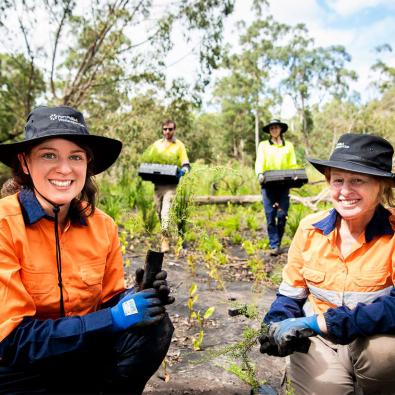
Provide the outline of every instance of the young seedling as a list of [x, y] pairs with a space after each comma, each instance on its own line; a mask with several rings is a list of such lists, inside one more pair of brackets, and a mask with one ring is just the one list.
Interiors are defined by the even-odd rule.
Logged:
[[188, 312], [188, 323], [191, 324], [192, 315], [194, 311], [194, 305], [197, 301], [199, 297], [200, 296], [196, 294], [197, 290], [197, 285], [194, 283], [193, 282], [189, 289], [189, 297], [187, 302]]
[[202, 316], [200, 312], [201, 311], [193, 311], [192, 314], [192, 318], [197, 320], [199, 328], [199, 333], [198, 337], [193, 337], [192, 340], [192, 345], [194, 350], [197, 351], [201, 350], [201, 346], [203, 342], [204, 338], [204, 324], [206, 320], [210, 317], [211, 317], [215, 310], [215, 307], [209, 307]]

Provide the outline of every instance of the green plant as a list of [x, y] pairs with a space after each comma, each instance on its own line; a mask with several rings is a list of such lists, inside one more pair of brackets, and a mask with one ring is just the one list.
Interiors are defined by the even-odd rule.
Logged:
[[152, 198], [152, 187], [147, 184], [151, 183], [144, 182], [139, 178], [135, 185], [134, 194], [134, 200], [137, 208], [141, 214], [144, 225], [145, 230], [148, 234], [152, 234], [159, 221], [156, 212], [155, 204]]
[[251, 240], [244, 240], [244, 242], [242, 244], [243, 249], [245, 250], [246, 254], [250, 256], [256, 254], [257, 251], [256, 246]]
[[170, 227], [175, 228], [176, 232], [179, 237], [184, 238], [187, 230], [187, 226], [188, 220], [191, 210], [191, 200], [192, 194], [191, 192], [192, 188], [193, 178], [189, 179], [189, 173], [181, 178], [180, 182], [177, 187], [175, 195], [172, 202], [170, 214]]
[[241, 341], [231, 344], [208, 353], [208, 359], [215, 359], [221, 356], [228, 358], [228, 365], [218, 364], [217, 365], [234, 374], [241, 380], [251, 386], [253, 391], [266, 382], [257, 379], [256, 365], [250, 359], [249, 355], [253, 348], [258, 342], [258, 338], [262, 335], [268, 333], [268, 326], [262, 323], [260, 329], [256, 329], [251, 327], [246, 327], [243, 332]]
[[189, 295], [187, 303], [188, 313], [188, 323], [191, 323], [192, 315], [194, 311], [194, 305], [197, 301], [199, 297], [200, 296], [196, 294], [197, 290], [197, 285], [194, 283], [192, 283], [189, 289]]
[[187, 261], [188, 267], [190, 271], [192, 276], [195, 277], [196, 275], [196, 259], [195, 255], [191, 254], [190, 253], [187, 257]]
[[192, 317], [194, 320], [195, 318], [198, 323], [199, 329], [199, 333], [197, 337], [193, 336], [192, 339], [192, 345], [194, 350], [197, 351], [201, 350], [201, 348], [204, 338], [204, 324], [206, 320], [212, 316], [215, 310], [215, 307], [210, 307], [203, 313], [205, 314], [201, 315], [200, 311], [193, 311], [192, 313]]
[[305, 206], [300, 204], [292, 204], [288, 213], [288, 217], [286, 225], [286, 229], [285, 231], [287, 235], [291, 240], [295, 234], [301, 220], [308, 214], [312, 212], [312, 211]]

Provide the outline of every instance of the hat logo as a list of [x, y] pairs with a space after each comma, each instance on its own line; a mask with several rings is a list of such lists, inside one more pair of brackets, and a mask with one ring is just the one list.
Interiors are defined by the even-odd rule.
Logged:
[[51, 114], [49, 117], [50, 120], [53, 121], [57, 120], [61, 122], [67, 122], [79, 125], [85, 128], [85, 125], [81, 124], [76, 118], [69, 116], [65, 115]]
[[342, 142], [340, 142], [336, 144], [335, 149], [349, 149], [350, 147], [350, 146]]

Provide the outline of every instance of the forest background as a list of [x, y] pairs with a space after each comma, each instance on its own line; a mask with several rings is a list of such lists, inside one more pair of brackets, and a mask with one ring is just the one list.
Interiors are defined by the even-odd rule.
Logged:
[[[393, 51], [389, 42], [378, 42], [371, 50], [377, 55], [370, 67], [373, 77], [369, 86], [372, 96], [358, 89], [358, 80], [367, 78], [351, 68], [351, 57], [346, 47], [335, 42], [323, 47], [302, 23], [283, 23], [270, 14], [269, 0], [0, 0], [0, 143], [22, 140], [25, 121], [32, 108], [38, 105], [71, 105], [82, 111], [92, 133], [117, 138], [123, 142], [123, 150], [117, 162], [106, 172], [97, 176], [100, 192], [98, 205], [118, 223], [125, 266], [129, 268], [127, 281], [132, 282], [134, 266], [143, 262], [147, 247], [154, 248], [159, 241], [160, 227], [153, 201], [153, 184], [137, 177], [144, 150], [161, 136], [161, 122], [169, 117], [177, 122], [177, 136], [185, 143], [192, 165], [192, 171], [181, 179], [172, 209], [174, 235], [179, 236], [171, 252], [171, 279], [177, 302], [172, 307], [172, 318], [176, 328], [175, 340], [165, 362], [165, 367], [174, 364], [171, 383], [183, 377], [177, 365], [187, 352], [201, 350], [208, 344], [218, 344], [218, 329], [223, 342], [240, 338], [245, 321], [228, 321], [229, 285], [240, 301], [254, 305], [243, 305], [244, 319], [254, 320], [254, 331], [259, 327], [264, 307], [270, 304], [270, 292], [259, 293], [259, 286], [277, 286], [281, 280], [281, 268], [287, 259], [285, 253], [274, 260], [267, 256], [268, 245], [263, 211], [259, 197], [260, 189], [254, 170], [257, 143], [266, 136], [261, 127], [271, 119], [280, 117], [290, 125], [286, 137], [294, 144], [300, 166], [306, 168], [310, 182], [299, 189], [291, 189], [291, 206], [283, 243], [289, 245], [301, 218], [310, 211], [326, 207], [324, 178], [308, 164], [306, 157], [327, 158], [339, 136], [347, 132], [379, 134], [395, 144], [395, 66], [387, 60]], [[257, 388], [263, 380], [279, 384], [280, 361], [257, 363], [258, 370], [245, 359], [256, 343], [256, 331], [247, 333], [241, 366], [232, 364], [226, 369], [253, 388]], [[203, 206], [193, 205], [195, 195], [259, 195], [254, 204], [244, 206], [234, 205]], [[182, 69], [175, 78], [170, 77], [169, 66], [182, 63], [184, 57], [174, 53], [180, 40], [197, 59], [192, 77], [190, 70]], [[234, 17], [235, 8], [248, 7], [249, 18], [234, 24], [237, 40], [229, 43], [226, 34], [226, 21]], [[345, 7], [353, 3], [376, 4], [387, 0], [303, 0], [293, 0], [302, 7], [309, 4], [340, 3]], [[215, 367], [204, 371], [203, 378], [211, 371], [213, 380], [234, 384], [223, 377]], [[200, 375], [185, 369], [185, 381], [180, 388], [190, 385]], [[286, 99], [294, 110], [285, 117], [282, 112]], [[3, 181], [10, 175], [8, 169], [0, 164], [0, 177]], [[299, 203], [309, 196], [321, 197], [307, 205]], [[188, 247], [186, 255], [181, 254], [185, 241]], [[265, 358], [255, 350], [254, 359]], [[272, 367], [272, 380], [266, 367]], [[394, 1], [388, 1], [390, 11]]]
[[[0, 143], [22, 139], [25, 120], [32, 108], [40, 104], [62, 104], [74, 106], [84, 113], [91, 131], [120, 139], [124, 145], [120, 158], [110, 171], [97, 178], [102, 187], [101, 204], [118, 221], [123, 207], [134, 208], [139, 205], [138, 189], [152, 194], [152, 185], [142, 184], [136, 176], [143, 151], [161, 135], [160, 125], [163, 119], [172, 118], [177, 122], [177, 135], [186, 145], [193, 169], [203, 169], [213, 179], [235, 174], [240, 180], [229, 180], [223, 194], [260, 193], [253, 171], [257, 143], [265, 137], [260, 128], [270, 119], [279, 116], [285, 98], [291, 99], [295, 112], [285, 120], [290, 126], [286, 137], [294, 143], [300, 165], [309, 168], [305, 156], [326, 158], [340, 134], [351, 131], [358, 133], [375, 133], [395, 142], [395, 68], [382, 59], [393, 50], [388, 43], [378, 43], [372, 50], [378, 55], [371, 67], [377, 78], [370, 82], [376, 93], [373, 99], [361, 100], [362, 92], [351, 89], [360, 76], [350, 66], [351, 56], [343, 45], [319, 46], [305, 25], [296, 22], [292, 25], [280, 22], [271, 15], [268, 0], [253, 0], [248, 2], [251, 19], [238, 22], [235, 26], [239, 36], [236, 45], [228, 44], [224, 35], [224, 23], [234, 12], [236, 0], [180, 0], [175, 2], [143, 0], [87, 0], [79, 2], [71, 0], [0, 0], [0, 42], [5, 50], [0, 55]], [[187, 81], [180, 72], [178, 78], [169, 79], [165, 59], [173, 49], [178, 39], [193, 47], [199, 58], [193, 82]], [[199, 184], [200, 191], [194, 193], [219, 194], [214, 180]], [[143, 215], [143, 222], [152, 221], [151, 225], [143, 225], [148, 229], [156, 226], [151, 206]], [[308, 169], [313, 180], [320, 176]], [[8, 169], [0, 168], [3, 175], [7, 176]], [[46, 26], [44, 38], [41, 27]]]

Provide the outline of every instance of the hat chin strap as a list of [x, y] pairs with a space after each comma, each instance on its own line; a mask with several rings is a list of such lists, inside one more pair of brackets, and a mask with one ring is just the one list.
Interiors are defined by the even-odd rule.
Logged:
[[57, 204], [53, 202], [47, 198], [35, 187], [26, 159], [25, 155], [23, 153], [23, 160], [27, 170], [29, 176], [30, 176], [33, 187], [36, 192], [46, 201], [52, 205], [54, 214], [54, 227], [56, 246], [56, 258], [58, 277], [58, 284], [60, 291], [60, 299], [59, 304], [60, 316], [63, 317], [65, 316], [64, 300], [63, 293], [62, 272], [61, 251], [60, 247], [59, 230], [59, 214], [60, 208], [64, 204]]

